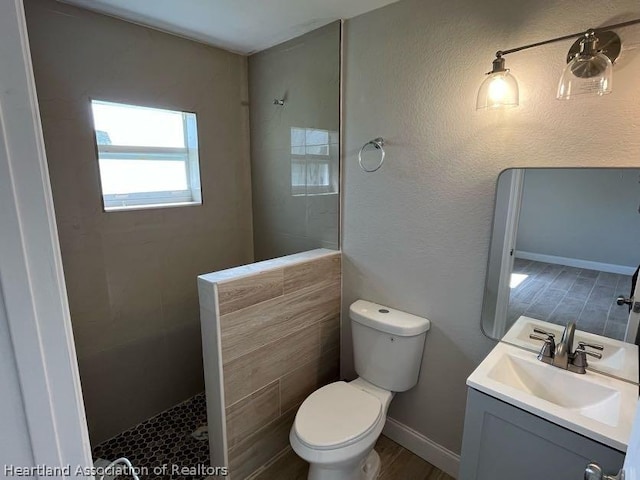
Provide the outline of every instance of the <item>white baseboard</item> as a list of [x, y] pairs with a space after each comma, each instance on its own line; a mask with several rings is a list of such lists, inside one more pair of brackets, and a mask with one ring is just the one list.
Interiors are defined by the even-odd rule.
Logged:
[[588, 269], [631, 276], [635, 273], [636, 267], [631, 267], [623, 265], [611, 264], [572, 258], [549, 255], [523, 251], [515, 251], [515, 257], [517, 258], [548, 263], [563, 265], [579, 268]]
[[383, 430], [383, 434], [402, 446], [446, 473], [454, 478], [458, 477], [459, 466], [460, 462], [460, 456], [431, 440], [420, 433], [401, 423], [391, 418], [387, 417], [386, 423]]

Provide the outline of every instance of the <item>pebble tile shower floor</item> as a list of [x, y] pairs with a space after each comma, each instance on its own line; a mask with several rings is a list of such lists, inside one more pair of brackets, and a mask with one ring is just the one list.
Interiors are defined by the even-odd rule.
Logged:
[[[201, 475], [177, 475], [169, 473], [154, 475], [154, 468], [166, 465], [170, 468], [174, 465], [181, 467], [209, 466], [209, 447], [207, 438], [198, 440], [191, 435], [200, 427], [207, 423], [205, 394], [201, 393], [182, 403], [177, 405], [98, 445], [93, 450], [94, 460], [100, 458], [112, 461], [121, 457], [127, 457], [136, 468], [148, 470], [149, 474], [140, 478], [153, 479], [198, 480], [206, 477]], [[118, 477], [127, 479], [132, 477]]]
[[[209, 465], [208, 440], [197, 440], [192, 434], [200, 427], [206, 424], [206, 401], [204, 392], [96, 446], [93, 450], [94, 460], [100, 458], [112, 461], [123, 456], [128, 458], [136, 468], [146, 467], [151, 475], [141, 476], [141, 480], [148, 479], [195, 480], [208, 478], [200, 475], [153, 475], [153, 467], [160, 467], [164, 464], [195, 468], [199, 465]], [[381, 435], [375, 447], [381, 458], [383, 466], [379, 480], [454, 480], [453, 478], [421, 459], [386, 437]], [[303, 480], [307, 478], [308, 464], [299, 458], [293, 451], [289, 450], [286, 454], [277, 458], [275, 462], [265, 469], [251, 476], [252, 480]], [[129, 476], [122, 476], [117, 479], [130, 480]]]

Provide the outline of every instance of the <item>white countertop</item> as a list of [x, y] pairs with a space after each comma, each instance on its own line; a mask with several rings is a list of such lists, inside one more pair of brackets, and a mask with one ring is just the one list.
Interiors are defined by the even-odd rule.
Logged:
[[591, 439], [621, 451], [626, 452], [638, 398], [638, 386], [624, 381], [590, 371], [581, 375], [539, 361], [536, 354], [505, 343], [499, 343], [467, 379], [468, 386]]

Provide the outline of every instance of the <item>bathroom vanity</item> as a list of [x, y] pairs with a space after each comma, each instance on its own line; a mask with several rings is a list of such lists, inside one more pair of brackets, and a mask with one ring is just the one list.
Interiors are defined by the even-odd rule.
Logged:
[[638, 399], [638, 386], [631, 383], [592, 372], [580, 375], [537, 361], [536, 354], [508, 344], [499, 343], [467, 380], [468, 392], [459, 480], [492, 480], [583, 479], [586, 465], [593, 461], [598, 462], [607, 472], [618, 472], [623, 464]]
[[582, 479], [586, 465], [596, 459], [606, 471], [619, 472], [624, 460], [624, 453], [618, 450], [585, 437], [507, 403], [473, 389], [469, 388], [468, 392], [459, 480], [497, 480]]

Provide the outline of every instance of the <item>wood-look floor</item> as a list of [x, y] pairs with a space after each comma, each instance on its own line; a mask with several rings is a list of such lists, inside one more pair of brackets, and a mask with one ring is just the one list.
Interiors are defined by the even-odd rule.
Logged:
[[[377, 480], [454, 480], [453, 478], [391, 440], [384, 436], [380, 436], [375, 448], [381, 459], [381, 473]], [[307, 480], [308, 464], [298, 457], [291, 449], [267, 468], [251, 480]]]
[[512, 325], [521, 315], [565, 326], [568, 321], [576, 321], [576, 329], [621, 340], [624, 339], [629, 313], [627, 306], [618, 306], [616, 301], [619, 294], [629, 295], [632, 283], [631, 276], [565, 266], [516, 258], [514, 262], [513, 275], [524, 275], [524, 280], [510, 291], [508, 310], [508, 326]]

